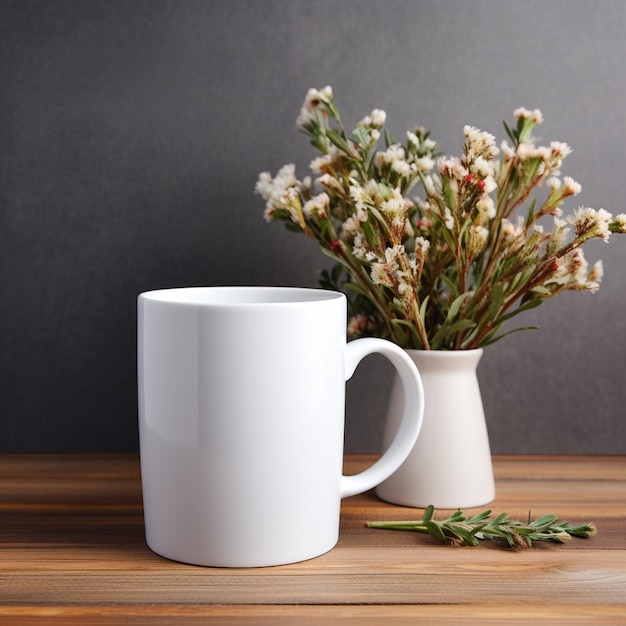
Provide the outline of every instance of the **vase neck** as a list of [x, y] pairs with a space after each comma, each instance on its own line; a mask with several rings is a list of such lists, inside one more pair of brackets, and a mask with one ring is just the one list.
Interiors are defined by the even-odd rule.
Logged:
[[483, 348], [478, 349], [450, 351], [436, 350], [406, 350], [407, 353], [419, 369], [432, 371], [437, 370], [449, 371], [456, 370], [472, 370], [476, 368], [483, 353]]

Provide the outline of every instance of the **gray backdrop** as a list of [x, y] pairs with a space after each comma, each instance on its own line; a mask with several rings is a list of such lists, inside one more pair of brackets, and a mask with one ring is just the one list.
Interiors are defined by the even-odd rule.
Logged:
[[[479, 0], [216, 0], [0, 1], [0, 321], [1, 347], [0, 451], [123, 451], [137, 448], [135, 349], [136, 294], [147, 289], [188, 285], [263, 284], [314, 286], [325, 260], [313, 243], [262, 220], [263, 202], [253, 191], [258, 172], [295, 160], [302, 172], [313, 155], [306, 138], [295, 131], [294, 122], [307, 89], [331, 84], [347, 121], [355, 122], [376, 107], [385, 109], [395, 136], [418, 124], [428, 127], [447, 154], [459, 154], [463, 125], [472, 124], [504, 138], [501, 123], [518, 106], [541, 107], [546, 121], [537, 133], [547, 140], [564, 140], [574, 148], [563, 169], [584, 186], [575, 203], [624, 212], [626, 4], [620, 0]], [[625, 383], [626, 236], [589, 247], [588, 258], [605, 260], [605, 277], [599, 294], [566, 294], [528, 314], [523, 321], [542, 329], [513, 336], [485, 351], [479, 373], [494, 452], [626, 453]], [[390, 376], [387, 365], [372, 356], [349, 384], [347, 450], [377, 452]]]

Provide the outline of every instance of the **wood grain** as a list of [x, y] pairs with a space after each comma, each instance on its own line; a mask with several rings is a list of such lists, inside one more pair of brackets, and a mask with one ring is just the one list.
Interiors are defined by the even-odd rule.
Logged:
[[[170, 562], [152, 553], [144, 544], [139, 461], [132, 455], [0, 455], [0, 624], [23, 624], [204, 623], [307, 624], [362, 624], [427, 622], [482, 623], [527, 623], [532, 620], [556, 624], [626, 623], [626, 457], [524, 456], [495, 456], [497, 498], [490, 508], [524, 519], [531, 510], [533, 517], [552, 512], [571, 522], [595, 522], [599, 532], [594, 538], [515, 551], [491, 543], [468, 549], [436, 545], [429, 537], [402, 532], [370, 529], [364, 525], [367, 520], [420, 518], [421, 510], [394, 506], [378, 500], [372, 491], [343, 501], [339, 544], [327, 554], [309, 561], [280, 567], [252, 569], [202, 568]], [[363, 455], [346, 457], [345, 473], [356, 473], [377, 457]]]

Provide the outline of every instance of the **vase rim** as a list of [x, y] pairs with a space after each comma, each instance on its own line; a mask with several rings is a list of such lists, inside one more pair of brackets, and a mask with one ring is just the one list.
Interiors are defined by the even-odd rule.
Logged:
[[457, 357], [464, 355], [475, 355], [482, 354], [484, 348], [474, 348], [476, 349], [460, 350], [434, 350], [412, 349], [405, 349], [406, 352], [411, 353], [438, 355], [438, 356], [434, 358], [448, 358], [443, 355], [453, 355]]

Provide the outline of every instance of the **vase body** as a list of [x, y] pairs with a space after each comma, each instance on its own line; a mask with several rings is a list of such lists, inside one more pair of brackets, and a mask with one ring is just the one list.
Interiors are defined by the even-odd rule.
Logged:
[[[383, 500], [399, 505], [424, 508], [431, 504], [437, 508], [451, 509], [482, 506], [495, 499], [495, 487], [490, 447], [481, 394], [475, 369], [482, 355], [482, 349], [462, 351], [436, 351], [406, 350], [418, 368], [423, 381], [425, 404], [423, 424], [420, 435], [409, 457], [393, 475], [377, 487], [376, 493]], [[385, 450], [397, 431], [403, 410], [399, 380], [393, 380], [383, 444]]]

